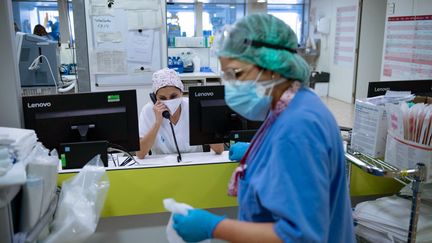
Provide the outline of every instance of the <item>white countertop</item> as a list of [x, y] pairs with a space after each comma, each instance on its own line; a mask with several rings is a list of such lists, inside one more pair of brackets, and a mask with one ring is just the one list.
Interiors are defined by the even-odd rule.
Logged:
[[[178, 163], [177, 160], [177, 154], [173, 154], [155, 155], [147, 156], [143, 159], [139, 159], [136, 157], [134, 157], [138, 165], [133, 165], [133, 160], [126, 165], [121, 167], [116, 167], [113, 162], [111, 155], [108, 155], [108, 161], [109, 159], [107, 170], [112, 170], [142, 168], [166, 167], [173, 166], [194, 165], [203, 164], [207, 164], [222, 163], [231, 162], [228, 157], [229, 157], [229, 151], [224, 151], [222, 154], [218, 155], [212, 151], [210, 152], [187, 153], [181, 154], [182, 158], [182, 162]], [[121, 163], [127, 158], [120, 154], [113, 154], [115, 160]], [[59, 173], [64, 173], [79, 172], [81, 169], [70, 169], [66, 170], [60, 170]]]

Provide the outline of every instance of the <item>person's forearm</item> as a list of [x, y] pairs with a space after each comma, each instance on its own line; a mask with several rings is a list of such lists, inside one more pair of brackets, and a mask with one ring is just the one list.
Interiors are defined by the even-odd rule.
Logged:
[[160, 127], [160, 125], [155, 124], [152, 128], [144, 137], [140, 139], [140, 152], [139, 150], [136, 154], [139, 159], [143, 159], [148, 153], [153, 145], [156, 138], [157, 133]]
[[210, 144], [210, 148], [217, 154], [221, 154], [224, 150], [224, 145], [222, 144]]
[[264, 242], [268, 243], [277, 242], [279, 243], [283, 241], [275, 234], [274, 228], [274, 223], [255, 223], [236, 221], [238, 220], [225, 219], [219, 223], [213, 233], [213, 238], [221, 239], [229, 242], [240, 243], [246, 242], [244, 243]]

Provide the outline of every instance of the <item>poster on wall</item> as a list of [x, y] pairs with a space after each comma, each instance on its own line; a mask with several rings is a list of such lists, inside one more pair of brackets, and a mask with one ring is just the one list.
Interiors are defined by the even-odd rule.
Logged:
[[432, 15], [424, 15], [420, 16], [402, 16], [388, 17], [386, 30], [382, 76], [388, 80], [403, 80], [430, 79], [432, 76]]
[[336, 22], [335, 41], [334, 56], [333, 61], [335, 65], [346, 65], [351, 66], [354, 64], [355, 54], [356, 37], [357, 21], [357, 6], [355, 5], [348, 6], [338, 7], [336, 11]]

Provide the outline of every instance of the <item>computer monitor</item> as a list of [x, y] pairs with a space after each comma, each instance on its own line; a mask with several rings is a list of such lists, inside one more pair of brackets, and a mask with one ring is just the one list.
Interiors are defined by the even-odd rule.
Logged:
[[38, 68], [34, 70], [29, 70], [29, 68], [32, 63], [38, 56], [43, 55], [48, 59], [50, 65], [56, 82], [58, 83], [60, 77], [59, 68], [59, 54], [58, 43], [36, 35], [21, 32], [17, 32], [16, 36], [17, 38], [17, 51], [19, 62], [19, 68], [21, 84], [21, 87], [55, 86], [47, 60], [44, 58], [40, 58]]
[[34, 129], [39, 139], [46, 148], [59, 150], [60, 144], [67, 143], [96, 141], [107, 140], [109, 143], [121, 146], [128, 151], [139, 151], [138, 115], [137, 117], [136, 90], [127, 90], [125, 91], [116, 91], [85, 93], [39, 96], [22, 97], [24, 116], [25, 128]]
[[372, 97], [381, 95], [385, 94], [387, 90], [398, 91], [411, 91], [412, 94], [424, 96], [432, 96], [432, 79], [430, 80], [415, 80], [393, 81], [385, 81], [369, 82], [368, 89], [367, 97]]
[[228, 142], [231, 140], [244, 141], [250, 141], [252, 137], [260, 126], [261, 126], [262, 122], [256, 122], [247, 120], [229, 108], [225, 102], [224, 97], [224, 86], [197, 86], [193, 87], [189, 87], [189, 105], [190, 145], [198, 145], [219, 143]]

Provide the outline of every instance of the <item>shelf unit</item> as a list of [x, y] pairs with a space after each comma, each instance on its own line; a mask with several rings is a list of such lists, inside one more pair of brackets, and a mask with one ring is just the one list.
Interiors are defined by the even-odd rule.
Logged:
[[184, 85], [184, 93], [188, 93], [188, 91], [189, 87], [194, 86], [218, 85], [222, 84], [221, 83], [219, 75], [214, 73], [209, 73], [201, 72], [199, 73], [185, 73], [179, 74], [180, 78], [182, 81]]
[[351, 165], [355, 165], [367, 173], [375, 176], [393, 178], [406, 185], [405, 180], [412, 182], [412, 186], [411, 188], [413, 192], [412, 202], [407, 242], [412, 243], [416, 241], [417, 226], [419, 215], [420, 204], [421, 200], [422, 184], [426, 179], [426, 167], [423, 163], [418, 163], [416, 168], [406, 169], [399, 169], [381, 160], [373, 158], [364, 154], [347, 149], [349, 150], [345, 154], [346, 161], [350, 161], [348, 170], [351, 171]]

